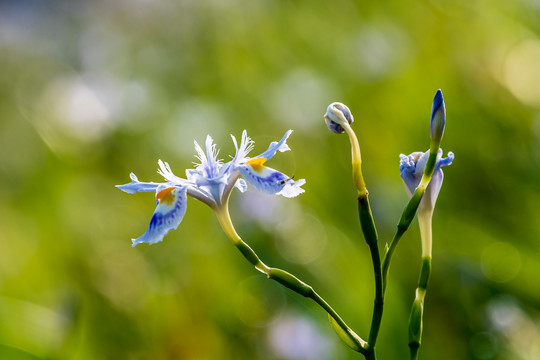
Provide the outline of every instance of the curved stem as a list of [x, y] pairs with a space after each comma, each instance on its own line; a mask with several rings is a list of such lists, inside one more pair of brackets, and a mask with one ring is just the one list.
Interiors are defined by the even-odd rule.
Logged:
[[226, 199], [221, 206], [215, 210], [219, 222], [225, 233], [246, 259], [259, 271], [267, 275], [268, 278], [277, 282], [303, 296], [312, 299], [332, 317], [341, 329], [347, 334], [349, 339], [357, 346], [354, 349], [364, 354], [367, 343], [356, 334], [344, 321], [339, 315], [312, 287], [286, 271], [276, 268], [270, 267], [263, 263], [258, 256], [240, 237], [237, 233], [231, 221], [228, 209], [228, 199]]
[[384, 302], [384, 293], [380, 254], [378, 244], [378, 236], [368, 198], [368, 193], [363, 176], [361, 168], [361, 155], [359, 143], [355, 133], [352, 129], [348, 122], [344, 122], [343, 126], [349, 138], [351, 146], [351, 156], [353, 177], [353, 181], [358, 193], [358, 200], [359, 218], [365, 241], [369, 247], [373, 266], [375, 285], [375, 295], [374, 304], [370, 329], [368, 340], [368, 351], [365, 358], [376, 359], [374, 350], [382, 319]]
[[374, 305], [370, 330], [368, 341], [368, 349], [373, 349], [375, 346], [379, 331], [383, 313], [384, 299], [384, 293], [380, 254], [378, 246], [378, 237], [368, 199], [367, 195], [359, 195], [358, 200], [359, 214], [361, 226], [366, 242], [369, 247], [372, 260], [375, 284], [375, 294]]
[[361, 154], [359, 145], [358, 140], [354, 131], [349, 124], [346, 122], [342, 125], [349, 138], [351, 146], [351, 156], [353, 175], [353, 181], [356, 188], [359, 196], [366, 195], [367, 197], [367, 191], [365, 183], [361, 169], [361, 165], [362, 161], [361, 158]]

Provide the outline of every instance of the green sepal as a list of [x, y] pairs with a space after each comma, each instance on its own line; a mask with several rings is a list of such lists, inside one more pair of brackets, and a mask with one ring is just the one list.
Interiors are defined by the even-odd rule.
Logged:
[[364, 349], [359, 345], [362, 341], [352, 330], [346, 331], [336, 322], [332, 316], [328, 315], [329, 320], [332, 327], [340, 339], [348, 346], [356, 352], [360, 352]]
[[421, 339], [422, 335], [423, 321], [423, 301], [417, 298], [413, 303], [410, 316], [409, 323], [409, 344], [420, 344]]
[[423, 258], [421, 267], [420, 276], [418, 282], [418, 288], [426, 291], [431, 271], [431, 259], [430, 257], [426, 257], [424, 258]]

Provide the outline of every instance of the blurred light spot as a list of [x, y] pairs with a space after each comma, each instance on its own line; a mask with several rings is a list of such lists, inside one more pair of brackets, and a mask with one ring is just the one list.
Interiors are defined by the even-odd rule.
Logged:
[[521, 101], [526, 104], [534, 106], [540, 106], [540, 65], [540, 40], [526, 40], [511, 49], [505, 60], [503, 72], [504, 81], [509, 90]]
[[[191, 154], [195, 155], [194, 146], [194, 140], [203, 145], [207, 135], [211, 135], [221, 150], [227, 144], [222, 144], [223, 141], [230, 138], [225, 127], [226, 122], [223, 116], [223, 108], [217, 103], [198, 98], [192, 98], [181, 103], [175, 112], [163, 131], [159, 132], [160, 141], [164, 140], [166, 145], [172, 152], [180, 154]], [[222, 153], [220, 157], [229, 162], [228, 155]], [[241, 134], [234, 134], [238, 141]]]
[[268, 112], [275, 118], [290, 128], [307, 130], [320, 127], [322, 122], [322, 117], [324, 110], [329, 103], [335, 100], [339, 93], [329, 82], [307, 69], [296, 69], [287, 74], [285, 78], [281, 79], [278, 83], [274, 84], [268, 96], [266, 94], [262, 102], [267, 105]]
[[503, 283], [512, 280], [519, 272], [521, 268], [521, 258], [519, 252], [510, 244], [503, 242], [494, 242], [486, 247], [483, 251], [481, 257], [482, 269], [486, 277], [490, 280]]
[[504, 358], [514, 359], [535, 360], [540, 359], [540, 332], [538, 320], [531, 317], [531, 315], [524, 311], [513, 297], [506, 296], [500, 296], [490, 301], [486, 307], [486, 311], [489, 319], [495, 331], [503, 337], [506, 341], [509, 355]]
[[[36, 102], [31, 120], [41, 138], [53, 151], [65, 155], [71, 155], [80, 150], [84, 150], [87, 145], [94, 145], [110, 132], [112, 125], [111, 113], [102, 99], [108, 96], [100, 91], [101, 90], [80, 76], [63, 76], [51, 81]], [[87, 152], [87, 161], [92, 156], [97, 156], [101, 147], [91, 146], [91, 151]]]
[[500, 297], [490, 301], [487, 307], [488, 316], [495, 329], [500, 332], [511, 331], [520, 320], [521, 314], [521, 310], [513, 298], [509, 297]]
[[331, 344], [310, 319], [291, 313], [280, 316], [272, 325], [269, 332], [269, 344], [273, 352], [280, 358], [292, 360], [326, 360], [331, 358]]
[[0, 343], [16, 348], [43, 358], [51, 356], [60, 348], [66, 335], [67, 319], [58, 313], [45, 307], [32, 303], [11, 298], [4, 297], [0, 297], [0, 333]]
[[110, 114], [104, 104], [99, 98], [95, 90], [90, 87], [82, 78], [63, 78], [53, 82], [47, 90], [46, 98], [50, 100], [49, 104], [56, 117], [59, 127], [70, 135], [81, 140], [94, 140], [100, 138], [104, 133]]
[[122, 33], [117, 31], [111, 27], [111, 25], [105, 22], [93, 23], [85, 29], [80, 38], [79, 43], [79, 56], [85, 71], [92, 71], [98, 73], [102, 73], [114, 71], [117, 74], [124, 72], [129, 71], [129, 52], [127, 40]]
[[260, 223], [265, 229], [269, 230], [274, 229], [276, 224], [278, 224], [283, 220], [286, 213], [294, 213], [294, 205], [293, 205], [285, 211], [285, 207], [282, 199], [278, 196], [255, 191], [248, 188], [248, 191], [243, 196], [239, 197], [240, 207], [242, 214], [242, 221], [247, 222], [256, 221]]
[[276, 243], [277, 249], [284, 258], [291, 262], [302, 264], [307, 264], [313, 262], [321, 256], [326, 246], [327, 240], [327, 234], [322, 224], [315, 216], [302, 212], [292, 217], [288, 217], [287, 220], [281, 223], [278, 228], [278, 235]]
[[268, 232], [276, 231], [276, 247], [280, 254], [288, 261], [300, 264], [308, 264], [318, 259], [322, 254], [326, 246], [328, 236], [319, 219], [303, 210], [297, 202], [292, 202], [279, 196], [266, 194], [249, 190], [239, 200], [242, 213], [242, 221], [248, 223], [255, 220]]
[[411, 42], [408, 37], [406, 29], [400, 28], [394, 25], [378, 23], [366, 26], [359, 32], [350, 38], [345, 38], [339, 45], [339, 49], [336, 54], [338, 55], [337, 61], [343, 64], [347, 69], [349, 73], [365, 79], [370, 79], [375, 80], [395, 74], [396, 71], [403, 71], [406, 67], [407, 60], [411, 57], [410, 53], [411, 49]]

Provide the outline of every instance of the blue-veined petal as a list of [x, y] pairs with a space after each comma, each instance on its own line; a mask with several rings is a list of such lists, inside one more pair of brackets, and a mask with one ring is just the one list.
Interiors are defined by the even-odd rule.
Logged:
[[[421, 152], [414, 152], [407, 156], [403, 154], [400, 154], [400, 175], [402, 178], [408, 195], [411, 196], [421, 181], [427, 160], [429, 156], [429, 150], [423, 153]], [[454, 154], [451, 152], [448, 153], [446, 158], [442, 158], [443, 150], [439, 149], [433, 175], [429, 185], [427, 191], [432, 193], [434, 201], [435, 201], [442, 184], [443, 175], [441, 167], [450, 165], [454, 159]]]
[[286, 175], [276, 170], [263, 165], [266, 159], [262, 158], [255, 158], [238, 167], [241, 174], [245, 180], [259, 191], [270, 194], [278, 194], [287, 197], [293, 197], [305, 191], [299, 187], [305, 183], [303, 179], [295, 181]]
[[187, 187], [183, 186], [184, 187], [169, 187], [159, 191], [156, 195], [156, 199], [158, 203], [147, 230], [141, 237], [132, 240], [134, 246], [140, 243], [146, 243], [153, 244], [162, 241], [165, 235], [171, 230], [176, 229], [182, 220], [186, 212], [187, 206]]
[[272, 142], [266, 151], [259, 155], [254, 158], [264, 158], [268, 160], [274, 156], [277, 151], [283, 152], [285, 151], [289, 151], [290, 149], [286, 142], [288, 138], [291, 134], [293, 130], [288, 130], [279, 142]]
[[130, 173], [130, 177], [133, 182], [121, 185], [116, 185], [116, 187], [123, 191], [127, 193], [133, 194], [139, 192], [148, 192], [157, 191], [158, 187], [163, 186], [163, 184], [150, 182], [139, 182], [138, 179], [134, 173]]

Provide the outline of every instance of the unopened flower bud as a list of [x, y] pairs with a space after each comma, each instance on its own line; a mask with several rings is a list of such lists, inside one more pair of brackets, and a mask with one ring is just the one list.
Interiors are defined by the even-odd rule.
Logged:
[[347, 106], [339, 102], [334, 102], [328, 106], [327, 111], [324, 116], [325, 121], [329, 130], [337, 134], [342, 134], [345, 130], [343, 127], [346, 123], [351, 124], [354, 120], [353, 116], [351, 112]]
[[445, 125], [446, 113], [444, 101], [442, 93], [440, 89], [436, 93], [433, 101], [431, 114], [430, 125], [430, 136], [432, 142], [440, 143], [442, 139], [444, 131]]

